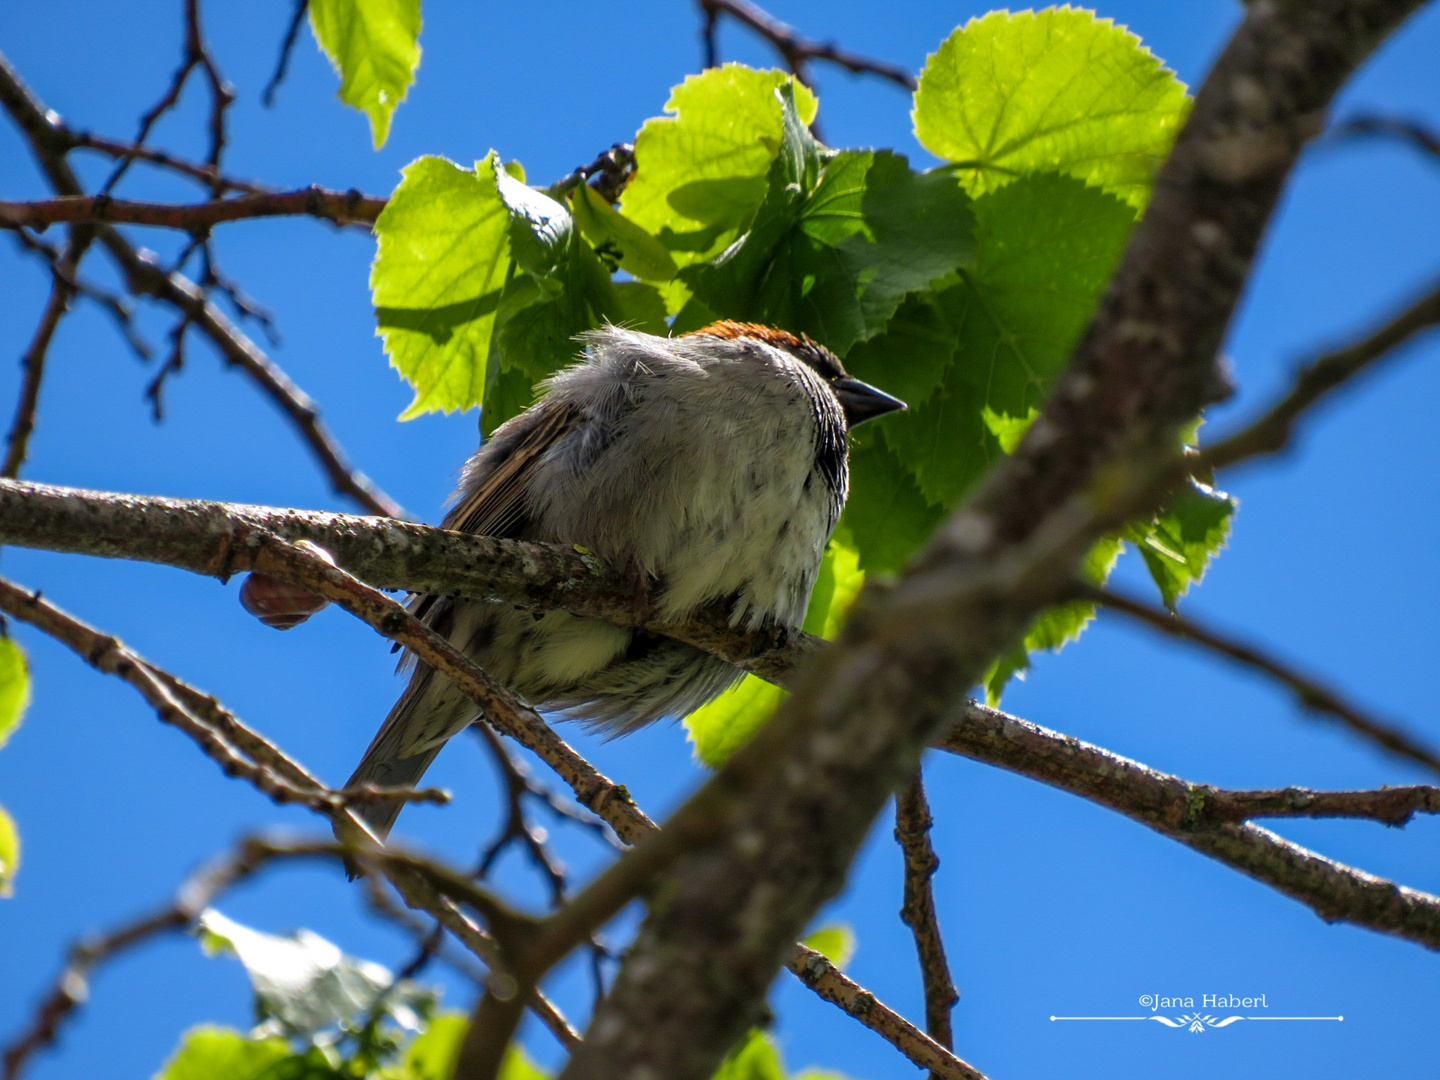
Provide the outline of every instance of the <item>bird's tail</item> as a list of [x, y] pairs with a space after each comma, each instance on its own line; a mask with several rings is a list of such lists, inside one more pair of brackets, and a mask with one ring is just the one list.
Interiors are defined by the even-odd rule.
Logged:
[[[406, 690], [392, 708], [347, 784], [351, 786], [370, 784], [386, 787], [415, 786], [450, 736], [468, 724], [475, 717], [458, 715], [461, 711], [473, 712], [475, 708], [443, 679], [435, 679], [431, 670], [421, 664]], [[405, 803], [397, 800], [359, 804], [356, 812], [379, 838], [385, 839]], [[434, 729], [435, 738], [424, 739], [425, 729]]]

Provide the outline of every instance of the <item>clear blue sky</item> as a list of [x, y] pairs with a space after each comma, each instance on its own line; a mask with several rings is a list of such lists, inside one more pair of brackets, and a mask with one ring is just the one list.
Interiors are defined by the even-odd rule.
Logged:
[[[997, 770], [938, 756], [927, 764], [942, 866], [935, 887], [961, 999], [954, 1015], [958, 1051], [997, 1079], [1419, 1075], [1435, 1068], [1436, 958], [1415, 945], [1321, 921], [1306, 908], [1110, 812]], [[420, 76], [383, 152], [372, 153], [363, 118], [334, 102], [335, 79], [306, 34], [274, 111], [257, 103], [291, 4], [209, 4], [208, 34], [241, 96], [233, 112], [229, 172], [273, 183], [389, 191], [401, 166], [423, 152], [469, 162], [493, 147], [548, 181], [632, 133], [699, 62], [698, 19], [688, 3], [510, 5], [427, 2]], [[1291, 458], [1223, 481], [1242, 501], [1233, 544], [1186, 608], [1262, 640], [1438, 742], [1436, 645], [1440, 344], [1433, 339], [1326, 411]], [[0, 1038], [12, 1034], [55, 972], [65, 942], [158, 904], [197, 863], [259, 826], [314, 827], [308, 815], [274, 809], [160, 724], [127, 686], [84, 669], [69, 653], [21, 628], [34, 665], [35, 701], [23, 728], [0, 755], [0, 799], [17, 819], [27, 848], [15, 898], [0, 903]], [[231, 588], [166, 569], [9, 550], [0, 569], [221, 698], [328, 779], [344, 779], [397, 690], [385, 642], [333, 609], [283, 637], [244, 615]], [[1060, 658], [1045, 658], [1005, 702], [1017, 714], [1194, 780], [1235, 787], [1359, 787], [1426, 779], [1298, 712], [1269, 685], [1105, 619]], [[140, 396], [148, 376], [93, 307], [81, 305], [54, 345], [28, 477], [90, 488], [341, 509], [277, 412], [197, 342], [168, 390], [166, 423], [153, 427]], [[1241, 390], [1213, 419], [1212, 432], [1267, 400], [1297, 358], [1360, 327], [1435, 274], [1440, 243], [1440, 165], [1379, 143], [1313, 151], [1301, 164], [1228, 347]], [[432, 521], [476, 435], [474, 415], [393, 422], [410, 397], [384, 363], [367, 300], [370, 240], [304, 219], [225, 225], [217, 245], [225, 268], [274, 311], [285, 338], [272, 354], [319, 402], [346, 449], [413, 514]], [[0, 45], [47, 103], [79, 127], [126, 138], [179, 59], [179, 2], [8, 4]], [[124, 959], [98, 976], [90, 1004], [31, 1076], [148, 1076], [191, 1023], [248, 1023], [248, 991], [239, 968], [179, 938]], [[893, 1007], [923, 1016], [912, 947], [899, 921], [900, 861], [882, 821], [833, 912], [859, 933], [852, 974]], [[355, 890], [331, 871], [286, 869], [230, 897], [224, 911], [264, 930], [307, 925], [354, 953], [397, 964], [409, 945], [365, 917]], [[906, 1], [840, 5], [798, 0], [771, 8], [809, 33], [917, 69], [945, 35], [985, 4]], [[890, 1047], [783, 975], [773, 997], [790, 1066], [825, 1065], [861, 1080], [917, 1075]], [[1419, 820], [1402, 832], [1367, 823], [1283, 823], [1277, 831], [1326, 854], [1422, 889], [1440, 891], [1440, 823]], [[1440, 10], [1432, 6], [1371, 62], [1337, 110], [1377, 108], [1440, 122]], [[1242, 10], [1230, 0], [1130, 1], [1100, 8], [1137, 31], [1193, 87]], [[403, 833], [465, 862], [497, 813], [493, 777], [478, 748], [461, 739], [432, 771], [458, 797], [451, 808], [407, 811]], [[1050, 1014], [1135, 1015], [1140, 994], [1265, 993], [1273, 1015], [1344, 1015], [1343, 1024], [1241, 1024], [1196, 1036], [1151, 1024], [1051, 1024]], [[832, 144], [892, 146], [924, 159], [909, 130], [907, 97], [889, 85], [818, 68], [821, 116]], [[680, 728], [659, 726], [610, 745], [566, 733], [657, 816], [698, 780]], [[41, 271], [0, 242], [0, 406], [9, 412], [21, 353], [49, 285]], [[0, 197], [32, 197], [45, 191], [19, 138], [0, 121]], [[156, 132], [159, 144], [200, 156], [200, 94]], [[583, 835], [560, 827], [556, 843], [581, 874], [604, 855]], [[772, 59], [739, 29], [725, 29], [722, 55], [768, 66]], [[131, 195], [190, 199], [194, 188], [136, 172]], [[586, 980], [570, 969], [554, 989], [572, 1017], [588, 1007]], [[542, 1061], [557, 1059], [549, 1034], [527, 1026], [523, 1038]], [[519, 860], [505, 866], [504, 881], [539, 893]], [[148, 313], [146, 331], [161, 342], [168, 323]]]

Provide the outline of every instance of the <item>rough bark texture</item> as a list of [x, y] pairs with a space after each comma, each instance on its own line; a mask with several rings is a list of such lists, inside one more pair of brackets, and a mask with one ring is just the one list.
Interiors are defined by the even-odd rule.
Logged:
[[1148, 508], [1157, 482], [1175, 464], [1179, 427], [1225, 391], [1214, 360], [1275, 201], [1304, 141], [1319, 130], [1328, 102], [1355, 67], [1420, 0], [1330, 0], [1319, 2], [1257, 0], [1203, 87], [1115, 281], [1052, 399], [1014, 456], [1001, 464], [887, 596], [870, 590], [839, 644], [806, 662], [796, 695], [777, 717], [700, 795], [730, 802], [724, 838], [681, 859], [670, 875], [587, 1035], [562, 1076], [567, 1080], [703, 1080], [752, 1022], [788, 947], [820, 905], [837, 892], [856, 850], [888, 795], [902, 784], [961, 696], [1040, 609], [1062, 595], [1087, 546], [1118, 516]]
[[627, 626], [640, 626], [687, 642], [783, 685], [800, 657], [817, 642], [807, 634], [788, 634], [780, 628], [745, 634], [730, 627], [726, 610], [704, 611], [684, 624], [663, 623], [651, 618], [632, 578], [575, 549], [475, 536], [387, 518], [85, 491], [29, 482], [0, 480], [0, 544], [159, 563], [219, 578], [250, 569], [267, 533], [292, 541], [308, 540], [329, 552], [341, 567], [374, 587], [500, 600], [531, 611], [562, 609]]

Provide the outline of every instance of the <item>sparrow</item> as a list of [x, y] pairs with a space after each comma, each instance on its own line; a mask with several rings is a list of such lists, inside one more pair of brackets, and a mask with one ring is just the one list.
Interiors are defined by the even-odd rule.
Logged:
[[[612, 326], [582, 334], [583, 357], [542, 384], [538, 403], [498, 427], [466, 464], [444, 527], [490, 536], [581, 546], [612, 565], [630, 568], [645, 585], [660, 619], [679, 620], [716, 601], [728, 604], [730, 625], [748, 631], [775, 624], [792, 629], [801, 626], [826, 545], [848, 494], [848, 429], [906, 406], [902, 401], [848, 375], [836, 355], [811, 339], [761, 325], [722, 321], [678, 337], [661, 337]], [[532, 613], [502, 603], [422, 594], [411, 598], [410, 610], [539, 711], [582, 722], [608, 736], [626, 734], [663, 717], [682, 717], [717, 697], [744, 674], [729, 663], [673, 639], [559, 611]], [[480, 717], [478, 706], [428, 666], [407, 655], [408, 685], [381, 726], [348, 784], [414, 785], [446, 742]], [[361, 813], [377, 836], [386, 836], [402, 804], [367, 805]]]

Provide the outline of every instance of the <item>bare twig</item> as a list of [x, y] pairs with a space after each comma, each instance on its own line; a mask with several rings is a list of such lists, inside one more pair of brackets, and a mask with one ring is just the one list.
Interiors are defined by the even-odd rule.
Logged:
[[1258, 457], [1280, 452], [1288, 446], [1295, 423], [1301, 415], [1353, 378], [1394, 355], [1395, 351], [1418, 335], [1440, 324], [1440, 283], [1363, 338], [1344, 347], [1327, 353], [1300, 367], [1290, 390], [1258, 419], [1239, 431], [1202, 449], [1197, 462], [1200, 467], [1218, 469]]
[[1366, 113], [1353, 116], [1337, 124], [1327, 133], [1329, 141], [1338, 141], [1357, 138], [1376, 137], [1397, 139], [1412, 146], [1423, 154], [1440, 161], [1440, 135], [1435, 130], [1420, 122], [1409, 118], [1373, 113]]
[[191, 204], [172, 204], [119, 199], [105, 195], [64, 197], [26, 202], [0, 202], [0, 227], [44, 228], [57, 223], [127, 224], [169, 228], [192, 233], [228, 222], [282, 216], [308, 216], [338, 224], [373, 224], [388, 200], [366, 195], [355, 189], [346, 192], [332, 191], [313, 185], [307, 188], [285, 192], [248, 193]]
[[747, 0], [697, 0], [704, 20], [705, 67], [718, 66], [718, 52], [715, 42], [715, 28], [720, 14], [728, 15], [753, 31], [774, 47], [794, 75], [807, 85], [806, 68], [809, 61], [819, 60], [835, 64], [855, 74], [872, 74], [913, 92], [917, 86], [914, 76], [902, 67], [864, 57], [841, 49], [832, 43], [822, 43], [802, 38], [796, 30]]
[[[209, 85], [211, 96], [209, 123], [210, 145], [206, 163], [218, 176], [221, 156], [226, 142], [225, 112], [234, 99], [233, 90], [224, 79], [209, 52], [202, 33], [198, 0], [184, 0], [184, 34], [182, 62], [172, 77], [170, 85], [155, 105], [142, 116], [134, 146], [142, 147], [159, 118], [177, 105], [184, 87], [192, 72], [199, 68]], [[103, 195], [111, 192], [136, 158], [132, 154], [125, 154], [100, 189]], [[218, 196], [222, 190], [217, 179], [211, 191]]]
[[22, 383], [11, 428], [7, 440], [7, 450], [0, 468], [0, 476], [12, 479], [16, 477], [28, 454], [29, 440], [34, 429], [40, 391], [49, 347], [60, 321], [68, 310], [76, 289], [74, 282], [79, 261], [93, 240], [93, 230], [85, 227], [73, 227], [64, 253], [52, 261], [52, 286], [38, 325], [29, 345], [21, 359]]
[[[286, 413], [326, 472], [336, 491], [346, 495], [374, 514], [403, 517], [403, 510], [351, 464], [320, 420], [317, 407], [267, 356], [208, 300], [201, 289], [180, 274], [166, 274], [154, 261], [131, 246], [113, 227], [97, 226], [97, 236], [120, 268], [133, 292], [154, 297], [180, 310], [215, 345], [226, 362], [240, 368]], [[0, 101], [25, 135], [52, 188], [61, 196], [80, 196], [84, 194], [64, 155], [70, 148], [69, 133], [25, 85], [4, 56], [0, 54]]]
[[181, 158], [167, 151], [98, 136], [88, 132], [73, 131], [67, 128], [69, 146], [75, 149], [88, 149], [115, 159], [128, 159], [145, 162], [200, 182], [216, 196], [234, 191], [252, 194], [263, 194], [273, 190], [262, 184], [221, 174], [215, 167], [207, 164], [198, 164]]
[[1257, 648], [1216, 632], [1178, 615], [1151, 606], [1113, 591], [1080, 584], [1075, 590], [1074, 596], [1124, 614], [1172, 637], [1203, 646], [1247, 667], [1260, 671], [1290, 689], [1303, 709], [1330, 715], [1367, 740], [1393, 754], [1419, 764], [1440, 776], [1440, 755], [1403, 730], [1370, 716], [1321, 683], [1272, 658]]
[[277, 91], [287, 75], [290, 58], [297, 40], [309, 6], [309, 0], [294, 0], [294, 7], [281, 44], [274, 72], [261, 93], [261, 101], [267, 108], [273, 107]]
[[942, 1080], [984, 1080], [984, 1074], [959, 1058], [929, 1035], [921, 1031], [842, 973], [823, 954], [798, 944], [787, 962], [787, 967], [807, 986], [825, 1000], [834, 1004], [895, 1046], [911, 1061]]
[[551, 894], [551, 907], [558, 907], [564, 902], [567, 886], [567, 875], [564, 867], [549, 850], [542, 830], [530, 822], [525, 812], [524, 799], [531, 791], [531, 782], [520, 770], [507, 749], [488, 725], [475, 725], [475, 729], [487, 747], [500, 772], [504, 788], [504, 821], [496, 835], [483, 849], [474, 876], [483, 881], [502, 853], [516, 842], [520, 843], [532, 863], [545, 879]]
[[1244, 814], [1288, 816], [1291, 807], [1303, 815], [1307, 806], [1399, 825], [1412, 809], [1436, 813], [1438, 793], [1432, 788], [1403, 788], [1365, 792], [1232, 792], [1195, 784], [971, 701], [958, 710], [940, 748], [1047, 783], [1118, 812], [1215, 859], [1305, 904], [1328, 922], [1343, 921], [1412, 941], [1431, 949], [1440, 949], [1440, 897], [1411, 889], [1336, 862], [1238, 818]]
[[897, 793], [895, 836], [904, 854], [904, 888], [900, 918], [912, 930], [921, 970], [926, 1009], [926, 1026], [929, 1036], [947, 1049], [954, 1050], [951, 1012], [959, 996], [952, 979], [939, 926], [931, 881], [940, 863], [930, 841], [931, 817], [921, 774], [918, 770], [910, 783]]

